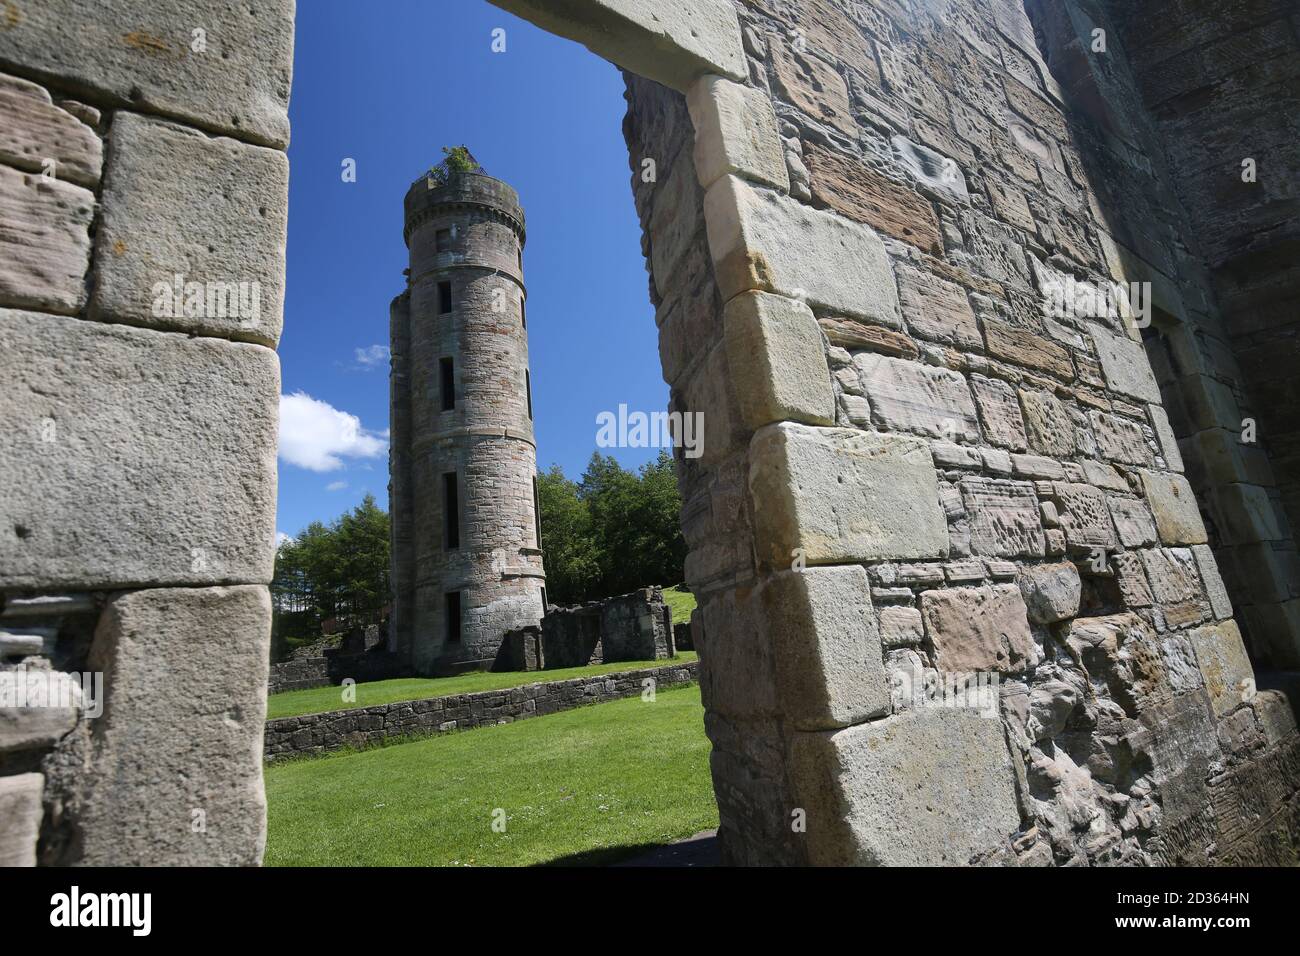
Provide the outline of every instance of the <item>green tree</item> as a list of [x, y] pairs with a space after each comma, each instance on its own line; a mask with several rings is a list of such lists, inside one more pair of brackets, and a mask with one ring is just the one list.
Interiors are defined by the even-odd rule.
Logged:
[[686, 547], [680, 531], [680, 503], [673, 460], [666, 451], [635, 473], [623, 469], [613, 457], [594, 453], [579, 483], [570, 482], [556, 465], [538, 479], [544, 557], [550, 598], [557, 603], [576, 603], [622, 593], [649, 585], [670, 585], [682, 581]]

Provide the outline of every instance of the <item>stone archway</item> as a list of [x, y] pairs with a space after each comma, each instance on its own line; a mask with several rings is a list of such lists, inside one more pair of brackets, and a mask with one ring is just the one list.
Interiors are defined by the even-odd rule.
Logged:
[[[1253, 692], [1252, 675], [1214, 569], [1190, 557], [1206, 536], [1189, 487], [1171, 463], [1155, 379], [1137, 338], [1114, 315], [1051, 324], [1033, 306], [1056, 268], [1099, 282], [1109, 273], [1063, 111], [1067, 106], [1019, 3], [886, 0], [495, 0], [498, 4], [666, 89], [632, 81], [631, 159], [667, 157], [652, 188], [636, 187], [656, 289], [663, 365], [676, 409], [707, 413], [705, 454], [681, 470], [689, 582], [703, 602], [702, 679], [725, 858], [734, 863], [1143, 862], [1265, 858], [1264, 834], [1294, 794], [1297, 736], [1280, 696]], [[91, 728], [73, 712], [6, 745], [0, 795], [14, 811], [0, 850], [28, 862], [40, 833], [46, 862], [256, 862], [263, 842], [260, 746], [273, 543], [275, 419], [293, 3], [275, 0], [227, 23], [216, 0], [121, 15], [60, 0], [24, 10], [0, 27], [4, 101], [33, 145], [0, 155], [6, 193], [52, 256], [0, 271], [0, 364], [22, 394], [5, 398], [9, 429], [0, 435], [0, 575], [5, 617], [53, 621], [52, 667], [104, 671], [106, 715]], [[180, 274], [184, 283], [261, 281], [269, 307], [255, 320], [155, 310], [154, 286]], [[890, 692], [926, 672], [996, 676], [1002, 686], [988, 714]], [[67, 180], [38, 182], [41, 152], [57, 155]], [[1244, 823], [1249, 792], [1272, 795], [1257, 824]]]

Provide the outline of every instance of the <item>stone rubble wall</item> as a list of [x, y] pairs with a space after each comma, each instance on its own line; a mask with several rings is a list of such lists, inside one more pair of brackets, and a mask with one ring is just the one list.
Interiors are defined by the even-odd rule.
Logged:
[[595, 677], [538, 683], [508, 689], [392, 703], [386, 705], [275, 719], [267, 722], [264, 746], [266, 761], [307, 754], [320, 754], [348, 747], [363, 747], [399, 739], [505, 723], [644, 693], [649, 686], [657, 690], [694, 683], [698, 677], [698, 660], [686, 663], [612, 673]]
[[[103, 678], [103, 715], [88, 719], [86, 698], [71, 707], [8, 707], [0, 711], [0, 861], [30, 864], [256, 864], [264, 844], [264, 801], [258, 749], [264, 715], [271, 610], [267, 587], [273, 566], [279, 366], [274, 350], [282, 324], [288, 164], [286, 158], [294, 5], [278, 0], [236, 10], [221, 2], [91, 4], [55, 0], [10, 6], [0, 37], [0, 367], [5, 382], [0, 444], [0, 680], [99, 672]], [[246, 314], [222, 307], [241, 282], [248, 291]], [[182, 295], [171, 309], [165, 293], [179, 281]]]

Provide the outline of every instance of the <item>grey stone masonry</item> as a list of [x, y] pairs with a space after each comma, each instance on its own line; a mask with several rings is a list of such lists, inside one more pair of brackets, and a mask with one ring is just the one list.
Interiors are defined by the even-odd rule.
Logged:
[[698, 660], [650, 668], [614, 672], [598, 676], [537, 683], [506, 689], [399, 702], [383, 705], [268, 720], [264, 740], [265, 757], [269, 761], [297, 755], [324, 753], [346, 747], [362, 747], [399, 739], [505, 723], [640, 694], [651, 688], [657, 690], [694, 683], [698, 676]]
[[418, 674], [445, 673], [493, 666], [507, 632], [538, 624], [544, 611], [544, 584], [535, 496], [536, 454], [533, 435], [522, 253], [525, 237], [523, 212], [512, 187], [480, 173], [456, 172], [442, 182], [431, 175], [415, 180], [406, 196], [404, 233], [409, 250], [408, 288], [394, 301], [391, 312], [391, 478], [393, 647]]

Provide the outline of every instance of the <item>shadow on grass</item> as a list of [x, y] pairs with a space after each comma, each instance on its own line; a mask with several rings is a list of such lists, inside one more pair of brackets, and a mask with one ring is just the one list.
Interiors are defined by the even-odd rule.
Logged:
[[706, 831], [691, 837], [670, 843], [653, 843], [631, 844], [595, 849], [567, 855], [537, 865], [543, 867], [584, 867], [607, 866], [636, 867], [711, 867], [720, 865], [716, 831]]

